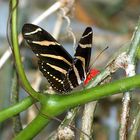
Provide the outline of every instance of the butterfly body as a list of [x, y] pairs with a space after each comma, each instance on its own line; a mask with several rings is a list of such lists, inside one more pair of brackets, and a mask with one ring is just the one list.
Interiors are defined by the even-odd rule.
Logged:
[[82, 83], [86, 78], [86, 77], [88, 70], [91, 55], [92, 39], [92, 30], [90, 27], [86, 28], [86, 29], [81, 38], [76, 49], [76, 54], [75, 52], [74, 58], [48, 33], [48, 32], [38, 26], [31, 24], [26, 24], [23, 26], [22, 33], [24, 38], [38, 58], [39, 58], [38, 62], [40, 71], [41, 71], [48, 81], [54, 90], [60, 93], [65, 93], [69, 92]]

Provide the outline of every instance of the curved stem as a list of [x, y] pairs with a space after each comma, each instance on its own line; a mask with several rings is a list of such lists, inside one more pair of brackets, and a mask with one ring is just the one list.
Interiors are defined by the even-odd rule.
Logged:
[[123, 78], [125, 79], [118, 80], [114, 82], [103, 85], [97, 86], [93, 88], [92, 88], [82, 91], [78, 94], [72, 94], [64, 96], [61, 97], [59, 105], [62, 105], [62, 107], [66, 107], [69, 106], [73, 107], [78, 105], [79, 103], [80, 105], [91, 101], [100, 99], [108, 96], [111, 95], [115, 94], [119, 92], [122, 92], [130, 90], [132, 88], [140, 87], [140, 75], [136, 75], [138, 76], [134, 76], [129, 78]]
[[140, 85], [140, 75], [139, 75], [131, 77], [127, 78], [126, 78], [119, 80], [116, 81], [108, 84], [97, 86], [93, 88], [87, 89], [82, 91], [71, 93], [73, 94], [63, 95], [49, 95], [42, 97], [41, 102], [42, 100], [42, 107], [44, 107], [44, 113], [47, 112], [47, 115], [52, 116], [58, 115], [62, 113], [64, 111], [70, 108], [87, 103], [88, 102], [97, 100], [111, 95], [118, 94], [116, 93], [127, 91], [133, 88], [139, 87]]
[[39, 131], [40, 133], [40, 129], [41, 130], [48, 124], [50, 120], [42, 115], [43, 114], [39, 114], [25, 129], [14, 138], [14, 140], [22, 140], [20, 139], [25, 140], [33, 139], [33, 137], [35, 137], [38, 133]]
[[12, 14], [11, 23], [12, 23], [11, 28], [11, 37], [13, 48], [14, 55], [15, 59], [16, 67], [20, 78], [25, 89], [29, 94], [30, 92], [30, 95], [36, 99], [38, 99], [39, 94], [32, 88], [25, 74], [22, 63], [20, 54], [19, 50], [18, 41], [17, 26], [17, 7], [15, 7], [17, 3], [17, 0], [12, 0], [11, 3]]
[[34, 103], [37, 101], [33, 100], [33, 98], [29, 96], [30, 97], [26, 97], [25, 99], [14, 105], [1, 111], [0, 112], [0, 122], [1, 122], [19, 113], [25, 110]]
[[[60, 95], [48, 95], [45, 99], [45, 95], [42, 99], [42, 107], [41, 111], [43, 115], [41, 117], [41, 114], [30, 124], [15, 138], [16, 140], [24, 138], [22, 137], [27, 135], [29, 138], [33, 138], [38, 133], [47, 125], [49, 121], [47, 117], [48, 116], [50, 116], [50, 118], [53, 118], [53, 116], [56, 116], [60, 114], [66, 110], [73, 107], [84, 104], [85, 103], [103, 98], [108, 96], [122, 92], [127, 91], [133, 88], [139, 87], [140, 85], [140, 75], [139, 75], [123, 79], [107, 84], [88, 89], [80, 92], [76, 92], [72, 94], [62, 96]], [[45, 113], [47, 115], [44, 117]], [[31, 130], [30, 132], [29, 134], [29, 130]], [[49, 98], [47, 97], [49, 96]], [[40, 121], [39, 119], [40, 117]], [[44, 120], [44, 124], [43, 122]]]

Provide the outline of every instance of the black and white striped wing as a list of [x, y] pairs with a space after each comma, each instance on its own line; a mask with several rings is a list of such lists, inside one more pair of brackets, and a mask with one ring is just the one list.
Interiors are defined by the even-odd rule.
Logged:
[[[93, 35], [92, 28], [88, 27], [87, 27], [82, 36], [78, 44], [78, 47], [76, 48], [76, 52], [74, 56], [73, 63], [72, 61], [72, 66], [70, 67], [68, 71], [67, 76], [65, 79], [66, 82], [63, 82], [67, 84], [65, 85], [64, 85], [68, 90], [69, 88], [69, 91], [81, 84], [86, 79], [87, 71], [88, 73], [89, 64], [91, 56], [92, 40]], [[66, 83], [69, 82], [69, 84]]]
[[73, 59], [69, 53], [51, 36], [48, 32], [38, 26], [31, 24], [26, 24], [23, 26], [22, 33], [24, 38], [31, 48], [36, 55], [39, 59], [38, 61], [39, 67], [39, 68], [43, 74], [47, 79], [50, 84], [51, 84], [52, 88], [58, 92], [65, 92], [64, 82], [67, 72], [71, 66], [72, 64]]
[[89, 69], [88, 70], [89, 66], [91, 55], [92, 44], [93, 32], [91, 27], [87, 27], [84, 32], [78, 44], [78, 47], [76, 48], [76, 52], [74, 56], [76, 60], [77, 59], [80, 60], [82, 64], [83, 68], [85, 71], [87, 73]]

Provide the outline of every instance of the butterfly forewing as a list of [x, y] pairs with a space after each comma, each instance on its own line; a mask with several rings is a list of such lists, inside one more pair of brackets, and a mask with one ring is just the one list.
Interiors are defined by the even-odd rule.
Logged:
[[22, 31], [23, 35], [24, 38], [31, 48], [36, 55], [39, 59], [38, 64], [39, 64], [39, 68], [41, 71], [53, 88], [55, 90], [59, 92], [60, 92], [64, 91], [63, 86], [63, 82], [67, 72], [71, 65], [73, 60], [70, 54], [53, 38], [48, 32], [41, 28], [35, 25], [31, 24], [25, 24], [23, 27]]

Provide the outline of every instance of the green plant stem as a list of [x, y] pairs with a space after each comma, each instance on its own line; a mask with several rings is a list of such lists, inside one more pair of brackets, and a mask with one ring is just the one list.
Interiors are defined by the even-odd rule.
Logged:
[[[116, 81], [108, 84], [97, 86], [96, 87], [85, 90], [68, 95], [62, 95], [64, 96], [58, 95], [44, 95], [42, 98], [42, 106], [44, 107], [44, 111], [42, 112], [48, 116], [53, 116], [61, 114], [64, 111], [70, 108], [92, 101], [96, 100], [115, 94], [119, 92], [122, 92], [130, 90], [131, 88], [135, 88], [140, 86], [140, 75], [139, 75], [119, 80]], [[25, 110], [31, 105], [36, 102], [33, 98], [29, 96], [22, 101], [0, 112], [0, 122], [1, 122], [19, 113]]]
[[18, 103], [17, 103], [14, 105], [1, 111], [0, 112], [0, 122], [1, 122], [19, 113], [25, 110], [34, 103], [36, 102], [33, 98], [29, 96], [30, 97], [27, 97], [23, 100]]
[[[61, 106], [61, 108], [66, 108], [73, 107], [79, 105], [84, 104], [88, 102], [100, 99], [117, 93], [120, 92], [124, 92], [129, 90], [133, 88], [140, 87], [140, 75], [139, 75], [128, 78], [126, 78], [119, 80], [118, 80], [114, 82], [103, 85], [97, 86], [94, 88], [92, 88], [85, 90], [82, 91], [78, 94], [75, 93], [75, 94], [66, 95], [61, 97], [60, 100], [59, 106]], [[52, 103], [50, 102], [49, 102], [50, 104]]]
[[22, 63], [20, 54], [19, 49], [18, 41], [17, 26], [18, 25], [17, 22], [17, 7], [15, 7], [17, 2], [17, 0], [12, 0], [11, 3], [12, 14], [11, 23], [11, 37], [13, 48], [14, 55], [16, 64], [17, 71], [24, 87], [25, 89], [33, 98], [37, 99], [40, 97], [38, 97], [39, 95], [31, 86], [25, 74]]
[[[129, 90], [133, 88], [140, 87], [140, 75], [139, 75], [119, 80], [116, 81], [108, 84], [97, 86], [96, 87], [81, 91], [82, 92], [76, 92], [72, 94], [66, 95], [60, 96], [62, 95], [48, 95], [45, 99], [45, 95], [42, 99], [42, 113], [47, 116], [51, 116], [50, 118], [54, 116], [56, 116], [60, 114], [66, 110], [73, 107], [84, 104], [91, 101], [98, 100], [105, 97], [121, 92], [124, 92]], [[43, 120], [43, 118], [35, 120], [28, 126], [17, 136], [18, 138], [24, 140], [23, 137], [24, 135], [28, 135], [28, 136], [33, 138], [35, 136], [40, 132], [43, 127], [44, 129], [45, 122], [46, 124], [47, 124], [49, 120], [46, 118], [47, 119], [46, 122], [45, 121], [45, 116]], [[26, 133], [29, 133], [29, 129], [31, 130], [36, 128], [38, 131], [30, 131], [30, 135]], [[37, 129], [36, 127], [40, 127], [38, 128]], [[40, 123], [38, 123], [39, 120]], [[26, 138], [28, 139], [27, 136]], [[37, 126], [35, 125], [37, 124]], [[37, 120], [37, 123], [36, 122]]]
[[22, 140], [20, 139], [25, 140], [30, 140], [31, 139], [39, 133], [37, 132], [39, 132], [49, 123], [49, 119], [46, 117], [45, 117], [41, 114], [40, 114], [28, 125], [29, 126], [25, 128], [24, 131], [23, 131], [13, 139], [16, 140]]

